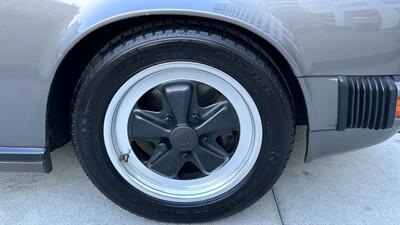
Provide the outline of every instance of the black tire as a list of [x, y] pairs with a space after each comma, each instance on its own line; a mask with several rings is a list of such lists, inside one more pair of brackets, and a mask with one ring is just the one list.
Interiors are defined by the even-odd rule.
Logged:
[[[294, 115], [289, 95], [279, 80], [281, 75], [267, 54], [251, 39], [232, 29], [214, 24], [192, 20], [186, 21], [171, 20], [154, 22], [133, 28], [110, 41], [92, 60], [84, 72], [76, 89], [72, 117], [72, 131], [73, 141], [79, 161], [89, 178], [108, 198], [130, 212], [152, 219], [173, 222], [203, 222], [213, 220], [233, 214], [249, 206], [265, 194], [272, 186], [281, 174], [289, 157], [294, 139]], [[205, 202], [181, 203], [162, 201], [149, 196], [136, 189], [123, 179], [112, 165], [105, 148], [103, 137], [103, 121], [108, 104], [118, 88], [134, 74], [153, 65], [171, 61], [191, 61], [205, 64], [219, 69], [236, 79], [251, 95], [261, 115], [263, 130], [263, 137], [261, 151], [255, 164], [251, 171], [241, 183], [227, 193]]]

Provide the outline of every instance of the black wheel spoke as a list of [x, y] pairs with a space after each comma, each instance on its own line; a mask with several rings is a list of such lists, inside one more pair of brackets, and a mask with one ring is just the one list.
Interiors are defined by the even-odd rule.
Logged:
[[192, 84], [188, 82], [182, 82], [180, 83], [168, 84], [164, 85], [162, 89], [162, 93], [171, 113], [173, 114], [178, 124], [186, 124], [187, 122], [188, 114], [191, 103], [193, 88]]
[[172, 178], [176, 178], [182, 166], [182, 156], [181, 152], [172, 150], [168, 150], [164, 151], [158, 148], [156, 148], [150, 158], [147, 162], [147, 165], [152, 169], [164, 175]]
[[[239, 122], [233, 106], [216, 90], [193, 81], [181, 81], [159, 85], [149, 94], [141, 101], [140, 105], [136, 105], [131, 114], [129, 125], [129, 136], [138, 154], [140, 154], [141, 160], [148, 168], [157, 173], [173, 179], [180, 179], [186, 175], [196, 173], [200, 177], [208, 175], [226, 163], [232, 155], [232, 148], [228, 152], [220, 144], [222, 136], [239, 130]], [[231, 139], [227, 138], [234, 144], [237, 138]], [[185, 164], [189, 162], [193, 164]]]
[[169, 137], [170, 130], [160, 118], [153, 112], [139, 109], [135, 109], [132, 113], [132, 118], [130, 126], [131, 134], [130, 136], [135, 139], [146, 139], [165, 138]]
[[192, 92], [190, 106], [190, 110], [193, 112], [197, 112], [199, 108], [198, 98], [198, 94], [197, 92], [198, 88], [198, 84], [197, 83], [193, 83], [191, 84], [192, 86]]
[[206, 175], [207, 175], [224, 163], [228, 160], [229, 160], [229, 155], [220, 147], [216, 145], [208, 144], [204, 146], [199, 146], [198, 148], [193, 151], [194, 164]]
[[207, 134], [212, 133], [219, 133], [230, 132], [234, 130], [239, 130], [239, 124], [237, 120], [236, 114], [231, 104], [227, 101], [222, 101], [214, 104], [204, 109], [203, 118], [200, 124], [197, 126], [195, 128], [199, 135]]

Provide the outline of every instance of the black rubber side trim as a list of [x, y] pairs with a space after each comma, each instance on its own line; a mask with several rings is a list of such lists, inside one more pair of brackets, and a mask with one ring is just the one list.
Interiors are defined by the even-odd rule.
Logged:
[[0, 171], [4, 170], [7, 171], [38, 171], [47, 173], [51, 172], [52, 168], [52, 164], [50, 154], [50, 150], [46, 148], [35, 148], [13, 147], [0, 147]]
[[392, 127], [394, 123], [395, 111], [397, 95], [397, 89], [394, 78], [391, 76], [340, 76], [338, 80], [339, 95], [338, 118], [337, 130], [343, 130], [347, 128], [358, 128], [373, 129], [377, 130], [382, 129], [387, 129]]

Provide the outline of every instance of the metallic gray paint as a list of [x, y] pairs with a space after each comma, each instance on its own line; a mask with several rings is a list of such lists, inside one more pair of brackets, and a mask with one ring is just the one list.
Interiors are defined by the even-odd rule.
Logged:
[[310, 131], [321, 130], [335, 130], [336, 128], [338, 116], [338, 77], [333, 77], [327, 76], [325, 77], [306, 77], [298, 79], [302, 88], [303, 93], [305, 98], [308, 109], [308, 123]]
[[331, 155], [352, 150], [355, 150], [375, 145], [386, 140], [391, 137], [395, 134], [400, 130], [398, 125], [390, 129], [381, 130], [359, 129], [347, 129], [344, 131], [327, 130], [323, 131], [315, 131], [309, 132], [308, 149], [318, 149], [318, 151], [308, 151], [306, 155], [305, 160], [307, 162], [319, 157]]
[[[278, 49], [291, 66], [294, 73], [299, 79], [306, 99], [310, 121], [310, 151], [319, 151], [318, 145], [313, 143], [315, 131], [334, 129], [337, 115], [336, 105], [337, 97], [335, 90], [336, 81], [334, 77], [340, 75], [393, 75], [400, 74], [400, 0], [358, 0], [340, 1], [328, 0], [324, 1], [316, 0], [206, 0], [202, 1], [190, 0], [138, 0], [134, 1], [116, 0], [39, 0], [1, 0], [0, 6], [0, 81], [0, 146], [23, 146], [42, 147], [46, 146], [46, 109], [49, 92], [56, 70], [69, 50], [89, 33], [107, 24], [127, 18], [155, 15], [187, 15], [210, 18], [228, 22], [242, 27], [262, 37]], [[386, 135], [375, 131], [368, 139], [373, 140], [380, 140]], [[324, 101], [329, 94], [331, 101]], [[322, 137], [330, 140], [330, 134]], [[348, 143], [351, 147], [353, 141]]]

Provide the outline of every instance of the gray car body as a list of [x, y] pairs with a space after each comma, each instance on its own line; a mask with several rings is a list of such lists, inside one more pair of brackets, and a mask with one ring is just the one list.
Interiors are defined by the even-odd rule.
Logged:
[[343, 151], [361, 148], [379, 143], [390, 137], [400, 129], [397, 119], [393, 128], [384, 130], [350, 129], [341, 132], [336, 129], [338, 118], [338, 76], [355, 75], [400, 75], [400, 0], [354, 0], [342, 1], [328, 0], [324, 1], [316, 0], [207, 0], [203, 1], [193, 0], [146, 1], [104, 0], [89, 1], [75, 0], [1, 0], [0, 7], [0, 147], [5, 152], [17, 149], [27, 152], [45, 150], [48, 144], [47, 117], [47, 108], [51, 87], [57, 71], [69, 51], [88, 35], [105, 26], [122, 20], [159, 15], [193, 16], [222, 21], [241, 27], [265, 40], [277, 49], [285, 59], [299, 82], [307, 106], [308, 128], [308, 147], [306, 160]]

